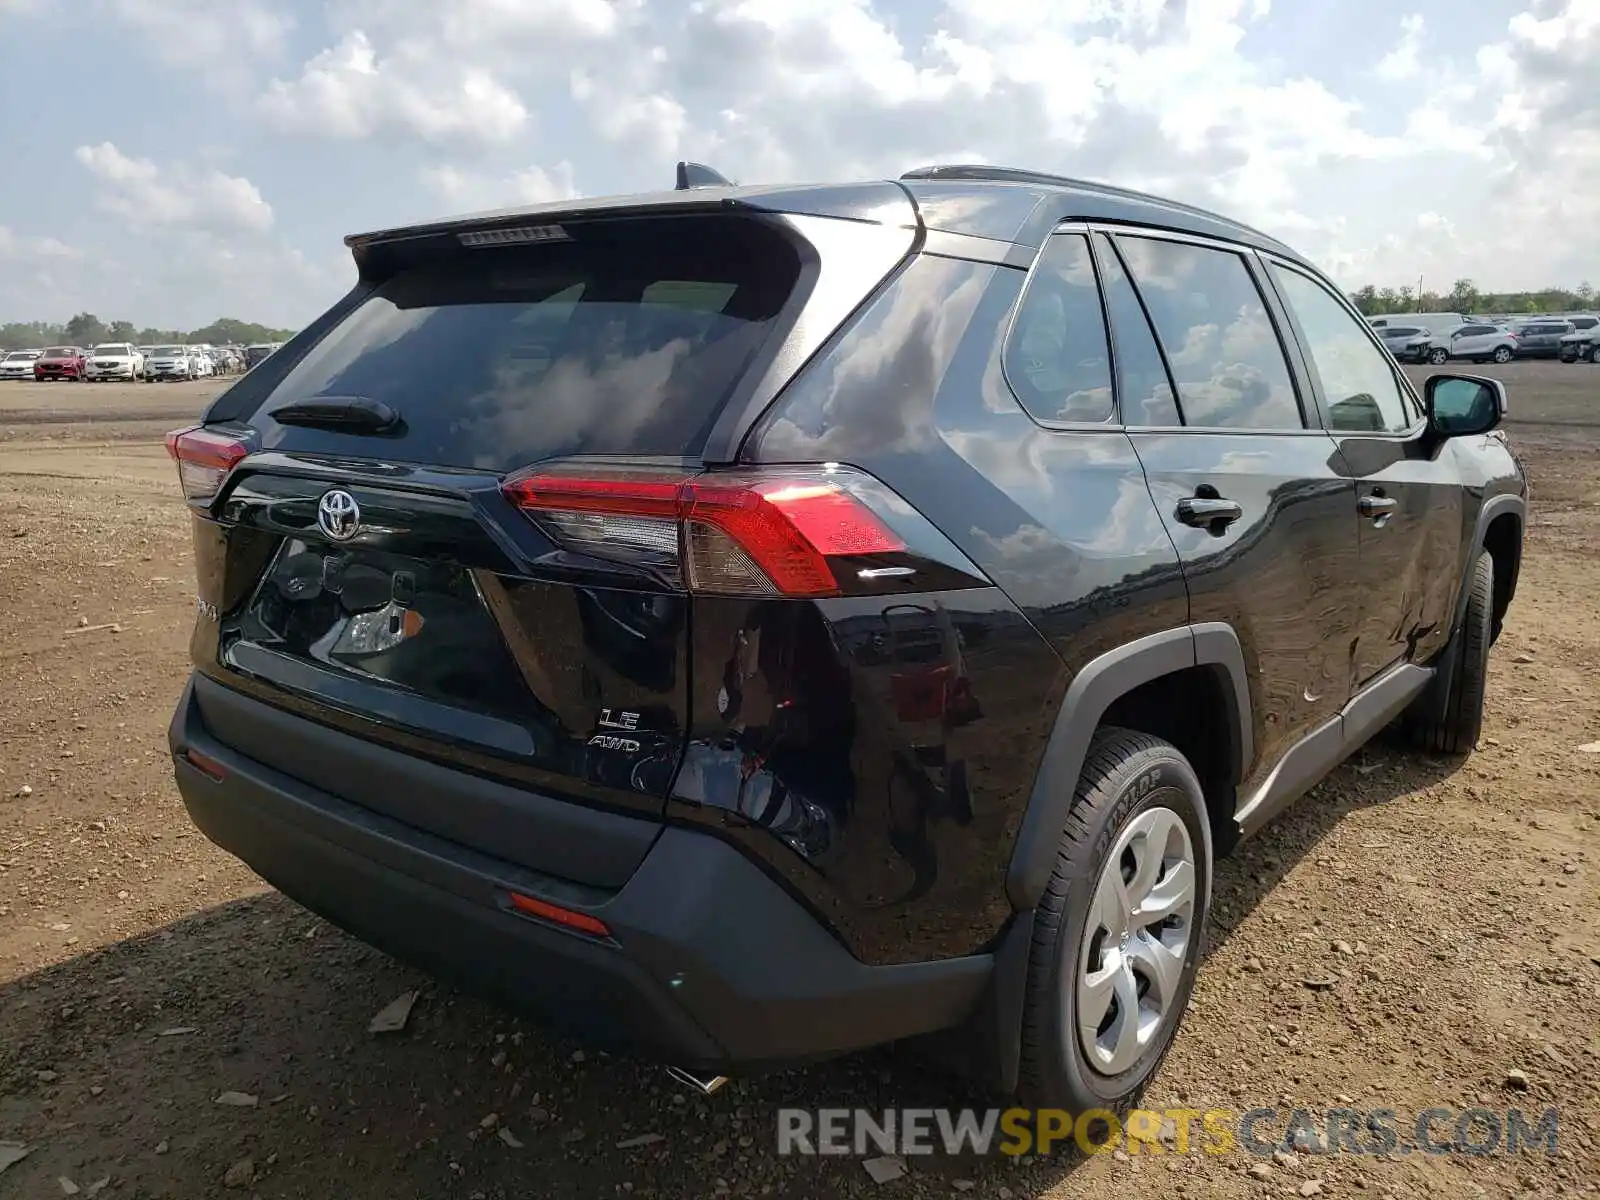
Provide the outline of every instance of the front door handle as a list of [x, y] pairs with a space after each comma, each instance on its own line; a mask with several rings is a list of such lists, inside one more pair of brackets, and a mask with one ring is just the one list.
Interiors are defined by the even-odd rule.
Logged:
[[1399, 503], [1396, 499], [1378, 494], [1369, 494], [1361, 497], [1358, 502], [1358, 511], [1364, 517], [1375, 519], [1385, 518], [1398, 509]]
[[1243, 512], [1242, 506], [1237, 502], [1221, 498], [1205, 497], [1194, 497], [1180, 500], [1177, 505], [1176, 514], [1178, 520], [1188, 526], [1206, 529], [1218, 535], [1229, 525], [1241, 519]]

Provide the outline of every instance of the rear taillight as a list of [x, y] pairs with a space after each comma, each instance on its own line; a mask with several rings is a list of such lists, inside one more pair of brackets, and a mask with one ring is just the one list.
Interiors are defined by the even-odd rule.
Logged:
[[574, 463], [538, 467], [507, 479], [502, 487], [508, 498], [565, 549], [597, 558], [630, 563], [691, 592], [717, 595], [811, 597], [982, 585], [982, 573], [924, 518], [882, 484], [859, 471], [836, 465], [694, 473], [671, 470]]
[[243, 439], [201, 427], [191, 427], [170, 432], [166, 438], [166, 449], [177, 464], [181, 487], [188, 501], [206, 500], [215, 495], [234, 466], [250, 453], [250, 446]]

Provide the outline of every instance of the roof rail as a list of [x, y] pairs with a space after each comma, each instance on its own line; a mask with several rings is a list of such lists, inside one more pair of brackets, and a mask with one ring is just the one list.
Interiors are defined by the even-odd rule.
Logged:
[[982, 164], [941, 164], [917, 168], [901, 175], [902, 180], [943, 180], [1029, 183], [1065, 187], [1109, 196], [1156, 203], [1170, 209], [1220, 222], [1281, 246], [1281, 241], [1232, 218], [1193, 205], [1108, 184], [1029, 170]]
[[706, 187], [722, 187], [735, 186], [733, 182], [711, 167], [696, 162], [680, 161], [677, 163], [675, 190], [687, 190]]

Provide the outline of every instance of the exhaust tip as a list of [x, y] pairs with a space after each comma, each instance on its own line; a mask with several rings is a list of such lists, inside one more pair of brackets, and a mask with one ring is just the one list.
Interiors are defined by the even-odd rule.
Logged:
[[668, 1065], [666, 1069], [668, 1076], [705, 1097], [713, 1094], [729, 1081], [727, 1076], [705, 1076], [677, 1067]]

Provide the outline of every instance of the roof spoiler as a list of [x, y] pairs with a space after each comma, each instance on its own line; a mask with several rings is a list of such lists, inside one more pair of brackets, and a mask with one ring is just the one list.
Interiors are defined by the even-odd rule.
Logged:
[[727, 187], [736, 186], [733, 182], [711, 167], [696, 162], [678, 161], [676, 169], [676, 177], [675, 190], [681, 191], [709, 187]]

